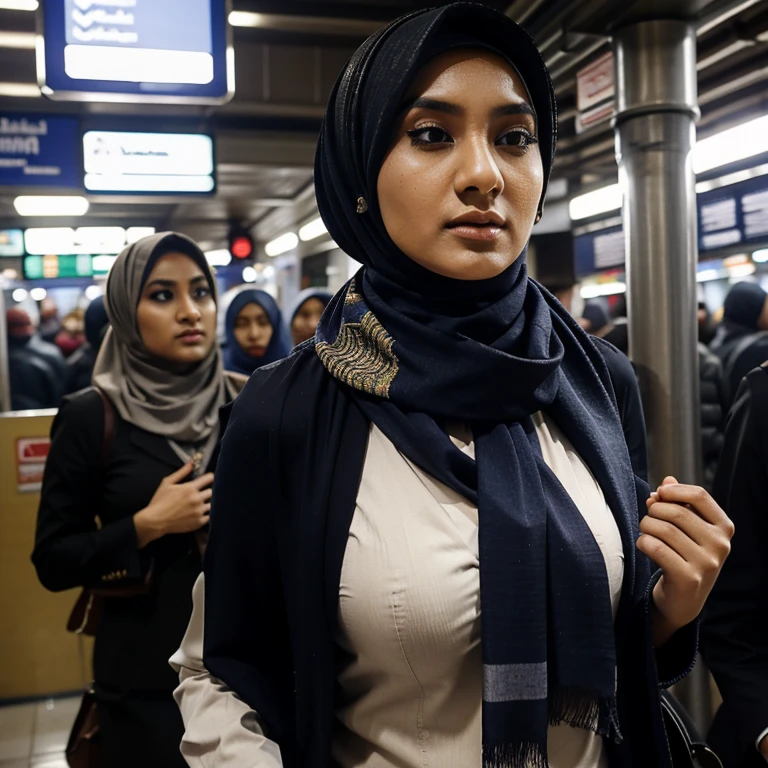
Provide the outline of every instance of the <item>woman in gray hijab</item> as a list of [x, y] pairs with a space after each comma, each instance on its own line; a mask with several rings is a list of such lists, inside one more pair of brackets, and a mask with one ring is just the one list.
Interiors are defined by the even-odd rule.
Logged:
[[93, 387], [66, 398], [53, 424], [51, 448], [44, 477], [33, 560], [42, 585], [53, 591], [82, 587], [98, 591], [103, 610], [96, 632], [94, 659], [95, 690], [104, 763], [112, 768], [168, 768], [185, 765], [178, 750], [184, 729], [171, 695], [177, 681], [166, 660], [178, 648], [191, 614], [191, 588], [201, 569], [201, 555], [209, 511], [213, 473], [204, 473], [219, 436], [218, 410], [235, 397], [246, 379], [224, 372], [216, 338], [217, 295], [214, 277], [199, 246], [181, 234], [165, 233], [142, 239], [119, 255], [107, 281], [106, 304], [110, 325], [94, 369]]

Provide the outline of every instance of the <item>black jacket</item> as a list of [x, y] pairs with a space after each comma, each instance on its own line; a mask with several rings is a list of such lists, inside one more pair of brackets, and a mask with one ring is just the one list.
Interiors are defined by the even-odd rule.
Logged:
[[722, 367], [718, 357], [703, 344], [699, 344], [700, 401], [702, 454], [704, 474], [704, 486], [711, 490], [723, 445], [725, 420], [723, 407], [724, 399], [722, 388]]
[[58, 407], [63, 393], [64, 358], [56, 347], [46, 343], [34, 336], [27, 339], [19, 339], [9, 338], [8, 359], [11, 396], [11, 409], [16, 410], [41, 409]]
[[86, 388], [91, 387], [93, 370], [99, 350], [95, 348], [87, 341], [66, 360], [66, 369], [64, 387], [64, 394], [72, 394]]
[[744, 381], [728, 418], [723, 451], [712, 494], [734, 522], [736, 531], [730, 555], [708, 601], [702, 626], [701, 646], [703, 655], [715, 678], [724, 700], [709, 735], [711, 745], [723, 759], [726, 768], [747, 768], [766, 764], [755, 748], [755, 740], [768, 726], [768, 559], [765, 552], [768, 541], [768, 369], [760, 368], [751, 372]]
[[153, 587], [147, 596], [108, 599], [95, 642], [94, 667], [96, 682], [117, 691], [138, 690], [171, 690], [179, 683], [167, 660], [178, 649], [191, 614], [191, 589], [202, 565], [194, 534], [164, 536], [139, 552], [132, 516], [148, 505], [162, 479], [181, 467], [181, 461], [166, 440], [123, 421], [115, 411], [115, 434], [106, 464], [101, 464], [104, 438], [104, 404], [95, 389], [88, 389], [65, 399], [51, 429], [52, 441], [44, 476], [33, 559], [41, 584], [51, 591], [141, 580], [153, 561]]
[[711, 350], [720, 358], [723, 368], [723, 390], [726, 408], [729, 408], [734, 401], [742, 380], [750, 371], [760, 366], [768, 360], [768, 332], [761, 331], [724, 320], [710, 346]]
[[[286, 768], [326, 768], [330, 767], [338, 664], [335, 636], [338, 619], [339, 578], [362, 471], [370, 424], [342, 386], [325, 371], [310, 341], [280, 362], [256, 371], [232, 410], [221, 449], [214, 492], [211, 538], [206, 557], [204, 656], [206, 668], [258, 712], [268, 736], [279, 745]], [[635, 572], [626, 575], [633, 585], [632, 600], [622, 600], [617, 619], [618, 695], [619, 717], [625, 741], [609, 747], [611, 768], [669, 768], [670, 762], [659, 702], [659, 679], [674, 682], [692, 666], [696, 640], [695, 623], [677, 633], [657, 655], [651, 647], [648, 607], [652, 585], [648, 561], [638, 553]], [[637, 385], [629, 361], [608, 344], [597, 341], [608, 362], [635, 474], [645, 473], [645, 433]], [[638, 479], [638, 516], [644, 513], [648, 486]]]

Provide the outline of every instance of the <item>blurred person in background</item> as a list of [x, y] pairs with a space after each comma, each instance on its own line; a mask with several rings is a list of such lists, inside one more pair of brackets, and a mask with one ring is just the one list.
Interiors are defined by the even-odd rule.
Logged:
[[709, 598], [703, 616], [701, 635], [702, 654], [716, 681], [723, 700], [709, 734], [710, 744], [721, 757], [726, 768], [759, 768], [768, 762], [768, 558], [765, 551], [768, 538], [768, 515], [766, 511], [768, 496], [768, 368], [763, 366], [750, 372], [743, 381], [728, 417], [722, 454], [713, 489], [713, 495], [732, 520], [736, 528], [731, 553]]
[[610, 314], [600, 304], [593, 302], [586, 303], [582, 312], [582, 326], [589, 334], [600, 338], [611, 329], [611, 325]]
[[48, 343], [54, 343], [57, 335], [61, 329], [61, 324], [57, 306], [55, 302], [51, 297], [48, 296], [42, 300], [40, 306], [39, 333], [41, 338]]
[[244, 288], [234, 295], [226, 311], [225, 322], [226, 345], [223, 351], [225, 369], [249, 376], [256, 369], [286, 357], [290, 351], [290, 343], [279, 307], [271, 295], [264, 291], [252, 288]]
[[109, 324], [109, 319], [107, 313], [103, 296], [100, 296], [90, 302], [85, 312], [84, 322], [86, 342], [67, 360], [67, 366], [65, 384], [65, 394], [70, 394], [91, 386], [92, 373], [101, 344]]
[[[285, 360], [254, 373], [232, 410], [217, 466], [211, 536], [205, 565], [204, 637], [188, 647], [178, 696], [188, 719], [182, 748], [190, 765], [379, 768], [528, 766], [658, 768], [671, 762], [660, 709], [659, 681], [685, 674], [694, 658], [697, 616], [727, 552], [730, 522], [705, 492], [669, 479], [650, 496], [645, 482], [645, 439], [639, 395], [631, 366], [609, 343], [587, 337], [561, 305], [526, 275], [526, 244], [540, 215], [555, 149], [556, 113], [552, 83], [532, 39], [510, 19], [478, 3], [457, 3], [404, 16], [377, 33], [353, 55], [332, 91], [317, 150], [314, 179], [319, 211], [335, 243], [364, 266], [330, 302], [313, 341], [301, 345]], [[204, 670], [185, 664], [202, 644], [208, 683]], [[664, 569], [653, 580], [649, 558]]]
[[53, 425], [40, 502], [33, 561], [42, 585], [55, 592], [83, 586], [122, 590], [132, 595], [107, 597], [96, 634], [93, 664], [103, 762], [110, 768], [168, 768], [185, 765], [178, 750], [184, 727], [171, 695], [177, 681], [166, 660], [179, 644], [191, 615], [191, 588], [201, 569], [203, 529], [207, 526], [213, 475], [205, 472], [219, 435], [218, 410], [234, 398], [246, 379], [224, 372], [215, 334], [217, 307], [215, 279], [202, 251], [190, 238], [174, 233], [161, 233], [138, 241], [121, 252], [107, 280], [106, 306], [110, 324], [92, 376], [94, 387], [65, 398]]
[[333, 295], [328, 290], [317, 288], [307, 288], [299, 294], [293, 304], [288, 316], [292, 341], [294, 347], [314, 336], [321, 317]]
[[723, 370], [723, 395], [726, 409], [732, 404], [743, 378], [752, 370], [768, 360], [768, 293], [758, 284], [744, 281], [736, 284], [731, 288], [725, 300], [723, 310], [723, 319], [710, 346], [711, 350], [720, 358]]
[[697, 310], [698, 332], [699, 342], [708, 346], [712, 343], [717, 331], [717, 325], [712, 315], [707, 306], [706, 302], [700, 300]]
[[41, 340], [37, 336], [29, 315], [26, 311], [18, 308], [10, 308], [6, 314], [8, 349], [8, 356], [12, 411], [22, 410], [52, 408], [58, 407], [62, 394], [62, 374], [65, 362], [57, 347]]
[[65, 316], [63, 320], [61, 329], [55, 338], [55, 344], [58, 346], [65, 358], [69, 358], [86, 342], [85, 327], [85, 314], [83, 309], [74, 309]]

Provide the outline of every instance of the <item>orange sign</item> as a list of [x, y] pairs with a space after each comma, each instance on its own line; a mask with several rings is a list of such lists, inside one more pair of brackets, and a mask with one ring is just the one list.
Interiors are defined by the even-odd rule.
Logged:
[[44, 470], [50, 446], [50, 439], [46, 437], [18, 438], [16, 444], [17, 490], [21, 493], [37, 492], [41, 489]]

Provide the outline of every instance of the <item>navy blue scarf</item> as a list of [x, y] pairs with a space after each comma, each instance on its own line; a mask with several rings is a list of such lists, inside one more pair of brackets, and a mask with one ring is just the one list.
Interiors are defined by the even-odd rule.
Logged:
[[[616, 656], [608, 581], [603, 556], [583, 517], [543, 459], [531, 416], [542, 410], [552, 417], [593, 472], [611, 507], [622, 534], [627, 574], [634, 574], [633, 520], [638, 512], [632, 469], [605, 362], [589, 338], [546, 291], [527, 278], [524, 253], [507, 271], [490, 280], [467, 282], [441, 277], [417, 265], [395, 246], [384, 227], [375, 193], [378, 175], [405, 92], [425, 62], [456, 47], [484, 47], [507, 59], [523, 77], [535, 110], [545, 181], [549, 176], [555, 144], [556, 114], [553, 89], [543, 62], [529, 36], [509, 19], [482, 5], [459, 3], [402, 17], [369, 39], [352, 57], [333, 90], [321, 132], [315, 167], [316, 194], [321, 215], [334, 241], [366, 267], [329, 304], [316, 335], [316, 349], [327, 371], [344, 384], [369, 419], [414, 463], [478, 505], [484, 682], [483, 705], [483, 768], [528, 768], [548, 765], [546, 747], [549, 724], [565, 723], [619, 739], [615, 704]], [[452, 421], [471, 425], [476, 445], [476, 462], [455, 447], [445, 429]], [[360, 195], [367, 201], [360, 214], [356, 205]]]
[[[225, 322], [226, 345], [223, 351], [224, 367], [228, 370], [250, 376], [256, 369], [286, 357], [289, 353], [292, 345], [282, 319], [282, 315], [276, 302], [269, 294], [262, 290], [247, 288], [234, 295], [226, 311]], [[265, 312], [273, 329], [273, 333], [265, 354], [260, 358], [255, 358], [247, 354], [238, 343], [234, 332], [237, 316], [244, 307], [252, 303], [258, 304]]]

